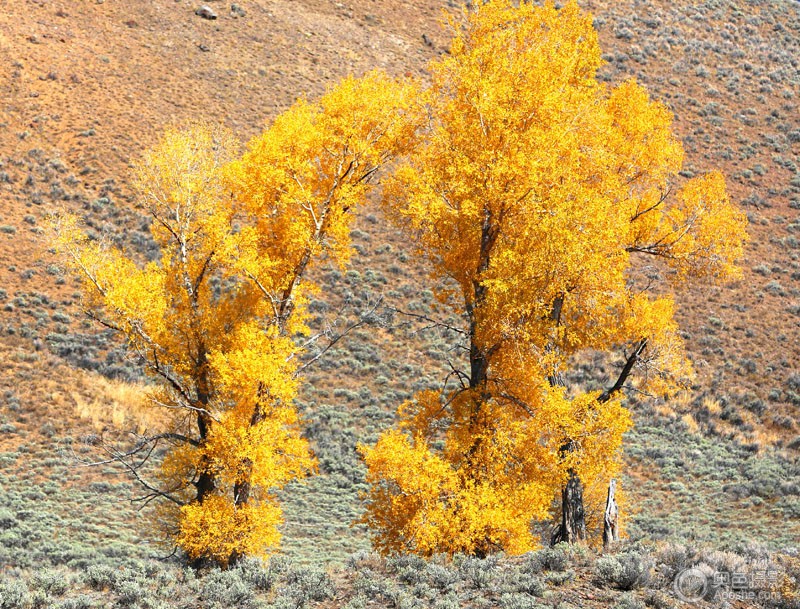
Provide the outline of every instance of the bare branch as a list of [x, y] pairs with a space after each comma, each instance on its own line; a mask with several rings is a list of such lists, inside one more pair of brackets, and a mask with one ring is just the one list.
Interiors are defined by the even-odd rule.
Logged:
[[[139, 470], [149, 459], [161, 439], [169, 438], [174, 439], [180, 438], [191, 442], [191, 439], [183, 437], [179, 434], [160, 434], [139, 442], [133, 449], [124, 453], [105, 443], [100, 444], [103, 451], [111, 457], [101, 461], [83, 463], [84, 466], [90, 467], [118, 463], [131, 473], [137, 482], [151, 493], [144, 498], [159, 496], [181, 506], [186, 503], [170, 494], [178, 489], [167, 491], [162, 490], [152, 485], [141, 476]], [[135, 457], [144, 451], [146, 451], [142, 459], [137, 463], [129, 461], [130, 457]]]
[[649, 342], [645, 337], [637, 343], [634, 349], [628, 357], [615, 383], [604, 391], [598, 398], [598, 403], [604, 403], [610, 400], [613, 395], [622, 389], [634, 366], [641, 356]]
[[86, 309], [84, 313], [88, 318], [111, 330], [122, 333], [124, 333], [123, 329], [113, 323], [102, 318], [94, 311], [90, 309]]
[[395, 307], [390, 307], [388, 310], [407, 317], [427, 322], [432, 325], [428, 327], [437, 327], [446, 329], [464, 336], [468, 336], [468, 333], [464, 330], [450, 325], [444, 322], [422, 315], [401, 310]]
[[510, 394], [505, 393], [501, 393], [497, 396], [511, 402], [522, 409], [531, 417], [535, 416], [533, 411], [528, 404], [516, 397]]
[[665, 202], [671, 191], [671, 187], [668, 187], [661, 195], [658, 201], [643, 210], [639, 210], [632, 216], [630, 221], [633, 222], [642, 216], [654, 210], [660, 206]]
[[212, 259], [216, 252], [211, 251], [208, 256], [205, 260], [203, 265], [195, 281], [193, 286], [193, 290], [192, 295], [196, 301], [198, 291]]
[[462, 388], [466, 388], [469, 384], [469, 377], [466, 373], [459, 369], [456, 369], [452, 362], [448, 357], [447, 363], [451, 370], [446, 377], [443, 385], [445, 389], [448, 381], [451, 376], [456, 376]]
[[382, 295], [369, 310], [361, 315], [358, 320], [352, 323], [348, 326], [340, 333], [331, 337], [328, 343], [318, 352], [311, 358], [298, 367], [294, 374], [295, 378], [307, 368], [322, 357], [333, 347], [350, 333], [356, 329], [368, 323], [371, 316], [379, 307], [384, 299]]

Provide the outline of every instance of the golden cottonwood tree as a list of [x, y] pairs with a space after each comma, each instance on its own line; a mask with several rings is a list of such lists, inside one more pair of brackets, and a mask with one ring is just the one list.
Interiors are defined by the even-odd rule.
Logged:
[[[300, 358], [307, 346], [339, 337], [310, 335], [305, 304], [315, 286], [304, 277], [310, 265], [324, 255], [339, 264], [346, 263], [350, 250], [349, 227], [354, 209], [361, 204], [378, 169], [409, 146], [416, 132], [415, 88], [373, 72], [360, 79], [348, 78], [316, 102], [299, 101], [280, 116], [236, 158], [237, 146], [228, 133], [203, 126], [169, 131], [138, 165], [133, 183], [141, 206], [152, 219], [152, 236], [162, 252], [159, 260], [142, 266], [123, 252], [85, 237], [73, 216], [56, 220], [56, 244], [83, 281], [84, 306], [91, 318], [121, 334], [158, 382], [150, 397], [152, 404], [170, 414], [167, 430], [142, 437], [132, 453], [114, 453], [147, 488], [146, 500], [160, 498], [170, 537], [194, 560], [211, 560], [224, 565], [242, 555], [261, 555], [278, 545], [281, 511], [273, 492], [316, 467], [293, 402], [304, 367]], [[145, 481], [138, 466], [159, 442], [170, 444], [157, 482]]]
[[[610, 88], [595, 79], [602, 55], [591, 19], [572, 1], [562, 8], [489, 0], [458, 24], [449, 54], [433, 64], [429, 130], [425, 141], [397, 171], [385, 190], [386, 207], [414, 238], [444, 286], [439, 299], [462, 314], [466, 366], [451, 371], [457, 385], [420, 393], [399, 408], [400, 428], [384, 433], [374, 447], [362, 447], [370, 485], [365, 521], [372, 527], [377, 546], [384, 551], [489, 553], [498, 550], [519, 554], [538, 545], [530, 526], [549, 517], [555, 499], [563, 494], [564, 520], [555, 538], [570, 541], [584, 537], [583, 493], [591, 503], [604, 497], [608, 480], [619, 472], [622, 435], [632, 421], [621, 400], [626, 384], [638, 374], [638, 390], [669, 394], [690, 371], [673, 316], [674, 301], [667, 291], [636, 280], [641, 260], [659, 259], [673, 287], [691, 279], [722, 280], [735, 276], [745, 240], [745, 218], [730, 202], [719, 172], [691, 179], [675, 191], [684, 154], [680, 143], [671, 131], [671, 113], [632, 80]], [[622, 364], [604, 392], [566, 386], [566, 373], [581, 353], [622, 354]]]

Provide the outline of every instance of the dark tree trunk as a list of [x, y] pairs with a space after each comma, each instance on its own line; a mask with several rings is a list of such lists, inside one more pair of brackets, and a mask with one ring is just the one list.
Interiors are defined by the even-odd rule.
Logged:
[[[213, 493], [216, 489], [216, 482], [212, 473], [201, 469], [194, 484], [197, 492], [196, 500], [201, 503], [205, 498]], [[209, 431], [208, 424], [205, 415], [199, 413], [197, 417], [198, 428], [201, 444], [206, 440]]]
[[[474, 440], [464, 456], [464, 467], [469, 476], [480, 476], [482, 468], [475, 461], [475, 457], [481, 447], [485, 433], [483, 417], [484, 405], [491, 397], [488, 387], [490, 360], [494, 349], [478, 342], [478, 330], [488, 289], [482, 282], [482, 274], [489, 269], [492, 249], [497, 237], [497, 228], [494, 224], [491, 211], [485, 207], [481, 236], [480, 254], [475, 276], [472, 282], [473, 290], [473, 300], [466, 299], [465, 305], [469, 320], [469, 357], [470, 361], [469, 388], [477, 392], [471, 397], [473, 406], [469, 418], [469, 430]], [[488, 536], [476, 544], [472, 554], [479, 558], [484, 558], [497, 549], [496, 545]]]
[[[200, 470], [197, 479], [194, 483], [196, 490], [196, 502], [201, 503], [216, 490], [216, 480], [212, 473], [202, 469], [203, 465], [201, 461]], [[201, 444], [206, 440], [209, 430], [209, 423], [204, 414], [198, 412], [197, 421]], [[202, 569], [214, 563], [205, 556], [200, 556], [191, 561], [191, 566], [196, 570]]]
[[[561, 522], [554, 531], [551, 541], [552, 545], [562, 542], [573, 543], [584, 541], [586, 537], [585, 514], [583, 496], [583, 484], [575, 471], [570, 468], [568, 482], [562, 490], [562, 511]], [[569, 446], [566, 450], [573, 450]]]
[[206, 472], [200, 473], [196, 482], [194, 483], [197, 490], [196, 500], [201, 503], [216, 490], [216, 483], [213, 474]]
[[[237, 508], [245, 505], [249, 502], [252, 486], [249, 479], [234, 484], [234, 503]], [[230, 556], [228, 562], [228, 566], [234, 566], [244, 558], [245, 555], [235, 550]], [[252, 467], [252, 463], [248, 461], [243, 465], [248, 469]]]
[[[234, 503], [237, 508], [245, 505], [249, 502], [252, 490], [251, 476], [253, 464], [250, 459], [246, 459], [242, 464], [242, 471], [241, 480], [234, 484], [233, 495], [234, 493]], [[261, 405], [257, 404], [251, 417], [250, 426], [254, 426], [265, 419], [265, 414]], [[229, 559], [229, 565], [235, 565], [245, 556], [238, 552], [233, 552]], [[261, 392], [261, 387], [258, 391]]]
[[[203, 445], [209, 433], [211, 420], [207, 412], [210, 401], [210, 388], [207, 373], [207, 357], [204, 345], [199, 341], [198, 350], [198, 364], [195, 373], [197, 381], [197, 401], [200, 408], [197, 413], [197, 422], [200, 446]], [[200, 462], [198, 477], [195, 486], [197, 491], [196, 500], [200, 503], [216, 490], [216, 482], [213, 475], [204, 468], [204, 462]]]
[[[561, 521], [553, 533], [551, 540], [552, 546], [563, 541], [570, 544], [586, 540], [585, 514], [583, 496], [583, 485], [578, 474], [571, 467], [568, 471], [568, 481], [562, 490]], [[551, 311], [551, 320], [560, 325], [561, 314], [564, 303], [564, 296], [561, 295], [554, 300]], [[566, 382], [562, 373], [558, 370], [554, 370], [547, 381], [553, 386], [566, 387]], [[576, 449], [573, 441], [569, 439], [562, 447], [560, 452], [563, 457]]]
[[[568, 483], [562, 491], [562, 517], [561, 522], [554, 532], [551, 541], [553, 545], [560, 542], [572, 543], [586, 539], [585, 516], [583, 500], [583, 486], [576, 472], [570, 468]], [[641, 339], [627, 357], [624, 365], [615, 383], [601, 394], [598, 398], [598, 403], [602, 404], [610, 400], [617, 392], [621, 391], [634, 366], [641, 356], [648, 344], [648, 339]], [[611, 532], [613, 542], [618, 540], [616, 503], [613, 498], [616, 482], [612, 481], [613, 488], [609, 488], [609, 501], [613, 501], [614, 515], [614, 526]], [[571, 440], [562, 448], [562, 452], [575, 450]], [[556, 384], [560, 380], [555, 375], [550, 384]], [[604, 528], [604, 544], [605, 546], [606, 533]], [[606, 515], [608, 518], [608, 504]], [[560, 315], [560, 304], [558, 310]]]

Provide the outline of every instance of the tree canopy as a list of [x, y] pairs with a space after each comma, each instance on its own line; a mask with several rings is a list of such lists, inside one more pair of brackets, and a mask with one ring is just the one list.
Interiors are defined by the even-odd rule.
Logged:
[[[464, 366], [452, 362], [452, 382], [440, 391], [424, 391], [399, 408], [399, 428], [384, 433], [375, 446], [362, 448], [368, 468], [367, 521], [383, 551], [488, 553], [497, 550], [520, 554], [538, 545], [531, 524], [549, 518], [555, 499], [571, 479], [585, 486], [590, 503], [597, 502], [609, 480], [619, 471], [622, 435], [632, 422], [622, 403], [623, 390], [636, 375], [638, 390], [664, 395], [674, 391], [691, 371], [674, 317], [675, 302], [668, 289], [696, 279], [720, 281], [735, 277], [746, 237], [744, 215], [730, 203], [722, 175], [714, 172], [679, 183], [684, 150], [671, 128], [672, 114], [632, 79], [612, 87], [597, 80], [602, 55], [591, 17], [571, 1], [562, 8], [489, 0], [456, 24], [450, 53], [431, 65], [429, 126], [422, 141], [385, 187], [385, 205], [392, 217], [414, 237], [440, 284], [439, 301], [463, 316]], [[576, 358], [591, 351], [623, 355], [623, 363], [605, 391], [568, 386], [568, 373]], [[642, 281], [643, 262], [657, 263], [668, 283]]]
[[[301, 432], [301, 420], [293, 403], [305, 365], [300, 359], [308, 346], [338, 337], [310, 334], [306, 309], [307, 297], [318, 288], [305, 277], [309, 266], [324, 257], [344, 266], [349, 257], [349, 229], [354, 210], [362, 204], [378, 169], [412, 144], [417, 126], [415, 87], [373, 72], [362, 78], [347, 78], [316, 102], [301, 100], [279, 116], [239, 154], [238, 145], [226, 131], [201, 125], [170, 131], [137, 165], [133, 184], [141, 207], [152, 220], [152, 236], [160, 250], [160, 260], [142, 265], [129, 254], [85, 235], [74, 216], [62, 216], [55, 221], [56, 243], [82, 281], [85, 310], [92, 318], [121, 335], [157, 381], [149, 401], [168, 415], [163, 429], [142, 436], [131, 453], [114, 453], [147, 488], [144, 500], [163, 499], [160, 514], [165, 533], [191, 558], [224, 564], [243, 555], [261, 555], [278, 547], [281, 512], [274, 491], [315, 469], [315, 461]], [[157, 481], [146, 481], [140, 467], [159, 442], [170, 446]]]

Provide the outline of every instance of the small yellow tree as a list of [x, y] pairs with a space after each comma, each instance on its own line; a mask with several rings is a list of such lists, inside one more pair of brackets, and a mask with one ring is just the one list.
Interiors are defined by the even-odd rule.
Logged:
[[[592, 19], [571, 2], [562, 8], [489, 0], [458, 24], [449, 54], [432, 65], [430, 127], [426, 140], [397, 171], [384, 193], [388, 210], [414, 238], [444, 284], [439, 299], [462, 315], [466, 367], [452, 369], [458, 385], [421, 393], [399, 408], [400, 428], [384, 433], [374, 447], [363, 447], [370, 487], [365, 517], [382, 551], [489, 553], [498, 550], [519, 554], [537, 546], [531, 524], [549, 518], [555, 497], [563, 496], [563, 520], [554, 538], [572, 542], [585, 536], [583, 494], [592, 502], [604, 497], [606, 484], [619, 470], [622, 435], [632, 422], [620, 399], [635, 370], [641, 371], [639, 389], [668, 394], [690, 370], [673, 317], [674, 301], [662, 284], [658, 290], [639, 280], [636, 270], [643, 256], [660, 260], [673, 286], [690, 279], [721, 280], [734, 276], [745, 238], [745, 218], [730, 202], [719, 172], [691, 179], [671, 197], [683, 157], [682, 144], [671, 134], [671, 114], [632, 80], [610, 89], [595, 78], [602, 59]], [[604, 392], [567, 387], [566, 373], [579, 354], [588, 352], [623, 353], [621, 369]]]
[[[140, 204], [152, 219], [152, 234], [162, 253], [159, 261], [141, 266], [123, 252], [86, 238], [70, 215], [56, 219], [56, 244], [83, 281], [84, 307], [91, 318], [121, 334], [158, 382], [150, 396], [152, 404], [171, 414], [168, 430], [142, 437], [132, 453], [114, 453], [148, 489], [145, 499], [165, 499], [162, 512], [170, 537], [194, 560], [211, 560], [223, 565], [243, 555], [261, 555], [278, 545], [281, 511], [273, 491], [315, 469], [293, 401], [304, 366], [300, 359], [306, 345], [320, 337], [309, 335], [305, 302], [314, 287], [304, 276], [310, 264], [324, 255], [343, 265], [349, 256], [349, 227], [353, 210], [363, 202], [371, 181], [381, 167], [411, 144], [417, 127], [415, 89], [375, 72], [360, 79], [348, 78], [316, 102], [299, 101], [279, 117], [236, 159], [237, 145], [225, 131], [201, 126], [172, 131], [138, 164], [133, 182]], [[138, 466], [159, 441], [171, 444], [156, 483], [145, 481]]]

